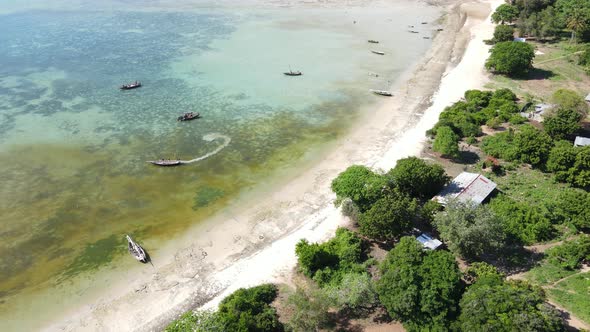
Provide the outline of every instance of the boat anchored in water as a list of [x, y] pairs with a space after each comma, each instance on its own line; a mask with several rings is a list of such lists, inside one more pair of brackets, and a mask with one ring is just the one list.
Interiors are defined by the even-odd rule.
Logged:
[[373, 50], [371, 50], [372, 53], [380, 55], [385, 55], [385, 52]]
[[128, 235], [126, 235], [126, 238], [128, 242], [128, 249], [131, 255], [137, 260], [143, 263], [147, 263], [148, 259], [146, 254], [144, 250], [138, 243], [134, 242], [132, 238]]
[[368, 40], [369, 43], [378, 44], [379, 42], [380, 41], [374, 40]]
[[191, 112], [187, 112], [177, 118], [177, 121], [189, 121], [191, 120], [201, 118], [200, 113]]
[[371, 92], [378, 95], [390, 97], [394, 95], [389, 91], [381, 90], [371, 89], [370, 92]]
[[159, 159], [161, 160], [157, 160], [147, 161], [147, 162], [157, 166], [161, 166], [165, 167], [170, 166], [177, 166], [182, 164], [182, 162], [181, 160], [173, 159], [172, 160], [168, 159]]
[[142, 86], [141, 82], [136, 81], [133, 83], [127, 84], [120, 86], [120, 89], [123, 90], [129, 90], [141, 87]]
[[292, 71], [290, 68], [289, 72], [284, 72], [283, 74], [287, 76], [301, 76], [302, 74], [302, 72], [300, 71]]

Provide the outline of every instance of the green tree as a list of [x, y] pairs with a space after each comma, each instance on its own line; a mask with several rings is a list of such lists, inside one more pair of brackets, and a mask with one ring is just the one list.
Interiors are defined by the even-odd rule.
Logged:
[[589, 189], [590, 187], [590, 146], [585, 146], [581, 147], [576, 147], [576, 159], [573, 166], [569, 169], [568, 173], [568, 182], [573, 185], [580, 188]]
[[518, 18], [519, 12], [518, 8], [514, 6], [507, 4], [503, 4], [498, 6], [495, 12], [493, 13], [491, 18], [493, 23], [499, 23], [503, 24], [506, 22], [510, 23], [514, 21]]
[[482, 141], [481, 147], [484, 152], [493, 157], [502, 159], [508, 161], [514, 161], [519, 159], [517, 149], [513, 142], [514, 140], [514, 134], [510, 129], [509, 131], [496, 134], [492, 136], [486, 136]]
[[555, 174], [555, 177], [558, 181], [565, 182], [568, 180], [569, 174], [569, 169], [572, 168], [576, 160], [577, 150], [571, 142], [563, 140], [556, 142], [554, 147], [551, 150], [546, 165], [547, 169]]
[[461, 295], [461, 274], [453, 256], [449, 252], [441, 251], [424, 251], [419, 243], [412, 237], [403, 237], [393, 250], [389, 252], [381, 267], [382, 277], [377, 283], [377, 290], [380, 301], [384, 306], [391, 317], [402, 321], [408, 331], [429, 330], [445, 330], [449, 323], [457, 315], [457, 302]]
[[576, 92], [572, 90], [566, 89], [558, 89], [553, 93], [552, 98], [553, 103], [557, 104], [562, 109], [574, 110], [580, 114], [582, 118], [586, 117], [588, 113], [588, 106], [583, 97]]
[[590, 236], [586, 235], [583, 235], [578, 238], [570, 241], [566, 241], [562, 244], [556, 247], [550, 248], [547, 252], [548, 257], [550, 262], [563, 268], [571, 270], [580, 269], [582, 262], [590, 260]]
[[459, 323], [461, 331], [490, 331], [501, 332], [524, 331], [543, 331], [547, 332], [564, 331], [563, 321], [555, 309], [544, 303], [545, 299], [543, 291], [521, 282], [503, 282], [499, 280], [492, 282], [485, 278], [476, 282], [468, 288], [460, 302], [461, 312]]
[[380, 240], [394, 240], [404, 232], [410, 229], [413, 222], [419, 215], [419, 206], [417, 200], [397, 191], [389, 195], [380, 199], [367, 211], [361, 214], [359, 219], [360, 233], [370, 238]]
[[395, 167], [388, 172], [387, 174], [391, 179], [396, 187], [402, 192], [406, 193], [413, 197], [421, 199], [430, 199], [435, 195], [447, 184], [450, 179], [446, 174], [443, 167], [437, 164], [431, 164], [417, 157], [409, 157], [398, 160]]
[[571, 40], [575, 40], [576, 34], [581, 35], [588, 31], [590, 27], [589, 23], [590, 21], [590, 3], [585, 0], [557, 0], [555, 5], [560, 14], [562, 21], [565, 23], [566, 27], [572, 31]]
[[459, 151], [458, 146], [459, 136], [455, 134], [451, 128], [446, 126], [438, 127], [435, 139], [433, 145], [433, 150], [440, 153], [444, 156], [455, 158], [459, 156]]
[[550, 209], [553, 219], [560, 223], [572, 223], [575, 227], [583, 229], [590, 229], [590, 194], [580, 189], [568, 188], [561, 192], [558, 199], [551, 204]]
[[288, 324], [294, 331], [317, 331], [329, 322], [329, 317], [328, 312], [330, 305], [330, 301], [320, 290], [312, 289], [306, 291], [298, 287], [294, 294], [290, 295], [287, 302], [289, 307], [292, 311], [292, 314]]
[[532, 63], [535, 56], [533, 46], [527, 43], [521, 42], [501, 42], [494, 45], [490, 50], [491, 54], [487, 60], [485, 65], [487, 69], [499, 74], [511, 76], [525, 75], [532, 67]]
[[582, 120], [582, 116], [579, 113], [572, 109], [559, 108], [557, 111], [543, 119], [543, 127], [546, 132], [554, 139], [562, 139], [573, 134], [581, 128], [580, 121]]
[[370, 275], [366, 273], [348, 273], [343, 276], [341, 283], [339, 285], [327, 287], [325, 290], [327, 296], [337, 308], [341, 308], [345, 307], [356, 311], [374, 306], [377, 302], [377, 294], [372, 280]]
[[547, 160], [550, 151], [553, 145], [553, 142], [550, 136], [546, 133], [537, 129], [530, 125], [523, 125], [514, 137], [514, 143], [516, 148], [516, 152], [520, 161], [536, 166], [542, 165]]
[[453, 201], [448, 203], [443, 213], [439, 213], [435, 218], [434, 224], [440, 235], [452, 252], [466, 259], [473, 260], [489, 255], [495, 255], [502, 251], [506, 245], [506, 235], [503, 229], [501, 220], [495, 216], [491, 210], [485, 205], [476, 207], [471, 204]]
[[504, 195], [500, 195], [492, 200], [489, 205], [491, 209], [501, 222], [505, 232], [515, 239], [517, 239], [522, 243], [527, 244], [531, 244], [542, 241], [551, 239], [555, 234], [555, 230], [548, 215], [536, 206], [525, 202], [518, 202]]
[[255, 332], [270, 331], [284, 331], [284, 326], [279, 322], [276, 310], [269, 304], [273, 302], [277, 295], [277, 289], [275, 285], [268, 284], [258, 286], [246, 289], [239, 289], [221, 301], [217, 313], [219, 321], [223, 324], [225, 331]]
[[510, 26], [506, 25], [499, 25], [495, 27], [494, 33], [494, 37], [493, 39], [495, 43], [501, 42], [512, 41], [513, 41], [514, 37], [514, 28]]
[[387, 178], [381, 175], [375, 173], [367, 167], [358, 165], [353, 165], [348, 168], [332, 181], [331, 186], [332, 191], [336, 193], [337, 197], [336, 203], [339, 205], [344, 199], [349, 198], [357, 205], [361, 212], [366, 210], [376, 201], [382, 196], [383, 188], [387, 187]]

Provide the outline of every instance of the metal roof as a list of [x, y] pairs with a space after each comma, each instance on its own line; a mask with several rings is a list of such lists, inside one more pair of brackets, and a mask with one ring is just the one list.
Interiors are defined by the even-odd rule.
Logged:
[[470, 201], [476, 204], [480, 204], [493, 192], [497, 185], [493, 182], [480, 174], [464, 172], [458, 176], [449, 184], [436, 196], [433, 199], [445, 205], [449, 200], [454, 199], [464, 202]]
[[590, 138], [583, 137], [579, 136], [575, 137], [574, 146], [585, 146], [590, 145]]
[[437, 249], [443, 243], [439, 240], [434, 238], [426, 234], [422, 234], [416, 238], [425, 248], [433, 250]]
[[590, 93], [586, 96], [585, 100], [589, 102], [590, 102]]

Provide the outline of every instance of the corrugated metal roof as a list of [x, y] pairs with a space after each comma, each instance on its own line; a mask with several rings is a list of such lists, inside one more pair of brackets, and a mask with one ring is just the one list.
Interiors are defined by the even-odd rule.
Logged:
[[575, 137], [574, 146], [585, 146], [590, 145], [590, 138], [583, 137], [579, 136]]
[[589, 102], [590, 102], [590, 93], [586, 96], [585, 100]]
[[442, 243], [440, 240], [433, 238], [430, 236], [426, 234], [422, 234], [416, 238], [425, 248], [433, 250], [437, 249], [438, 247], [442, 245]]
[[437, 195], [433, 199], [443, 204], [452, 199], [457, 199], [463, 202], [470, 201], [477, 204], [481, 204], [493, 191], [497, 185], [493, 182], [480, 174], [464, 172], [458, 176]]

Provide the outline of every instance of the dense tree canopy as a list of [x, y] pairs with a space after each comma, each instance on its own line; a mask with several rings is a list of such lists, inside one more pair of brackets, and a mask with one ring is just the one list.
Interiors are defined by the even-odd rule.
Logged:
[[414, 157], [408, 157], [397, 161], [396, 166], [387, 173], [395, 185], [400, 191], [408, 194], [413, 197], [421, 199], [430, 199], [439, 192], [450, 179], [446, 174], [442, 166], [435, 164], [428, 163], [420, 158]]
[[410, 229], [412, 224], [418, 217], [420, 212], [419, 205], [416, 199], [411, 198], [405, 194], [398, 191], [396, 191], [380, 199], [367, 211], [361, 214], [359, 219], [360, 233], [373, 239], [384, 240], [392, 240], [397, 238], [404, 232]]
[[567, 188], [561, 192], [558, 199], [551, 204], [550, 209], [553, 218], [556, 222], [563, 223], [570, 223], [580, 229], [590, 229], [590, 194], [583, 190], [571, 188]]
[[487, 60], [485, 65], [487, 69], [499, 74], [502, 74], [510, 76], [516, 76], [526, 74], [532, 67], [532, 63], [535, 56], [533, 46], [527, 43], [521, 42], [501, 42], [494, 45], [490, 50], [491, 54]]
[[544, 302], [544, 295], [541, 290], [520, 282], [504, 282], [497, 279], [482, 278], [469, 287], [460, 301], [461, 313], [459, 320], [461, 331], [492, 331], [497, 332], [528, 331], [543, 331], [547, 332], [564, 331], [563, 322], [557, 311]]
[[501, 195], [491, 200], [489, 207], [501, 222], [504, 227], [504, 231], [513, 239], [517, 239], [524, 244], [531, 244], [550, 239], [554, 236], [555, 230], [549, 217], [542, 210], [537, 207], [527, 203], [516, 201], [504, 195]]
[[460, 256], [467, 259], [475, 259], [480, 258], [486, 255], [494, 255], [501, 251], [506, 246], [506, 236], [500, 219], [496, 217], [490, 209], [486, 206], [474, 206], [470, 204], [455, 201], [447, 204], [444, 212], [438, 214], [435, 218], [434, 224], [440, 235], [451, 251]]
[[572, 31], [572, 41], [577, 36], [575, 35], [582, 36], [590, 30], [590, 2], [586, 0], [556, 0], [555, 6], [559, 12], [562, 20], [567, 28]]
[[504, 24], [506, 22], [510, 23], [514, 21], [518, 18], [519, 12], [518, 8], [515, 6], [507, 4], [501, 4], [491, 16], [492, 22]]
[[408, 331], [428, 330], [445, 330], [449, 323], [457, 314], [457, 304], [460, 297], [462, 288], [460, 272], [453, 256], [449, 252], [441, 251], [424, 251], [420, 243], [412, 237], [403, 237], [393, 250], [389, 252], [381, 267], [382, 271], [382, 277], [377, 283], [377, 291], [381, 302], [387, 310], [391, 317], [402, 321]]
[[514, 28], [510, 26], [506, 25], [499, 25], [495, 27], [493, 41], [496, 43], [500, 42], [513, 41], [514, 37]]
[[387, 178], [381, 175], [375, 173], [367, 167], [358, 165], [354, 165], [349, 167], [343, 172], [338, 175], [331, 183], [331, 189], [336, 193], [338, 205], [344, 199], [348, 198], [352, 200], [361, 212], [366, 210], [376, 201], [382, 196], [383, 189], [387, 184]]
[[514, 143], [518, 157], [522, 162], [531, 164], [534, 166], [538, 166], [544, 164], [548, 157], [553, 144], [551, 137], [546, 133], [537, 129], [530, 125], [522, 125], [514, 137]]
[[543, 120], [543, 127], [546, 132], [554, 139], [562, 139], [573, 134], [578, 131], [581, 127], [580, 122], [582, 118], [581, 114], [572, 109], [560, 108], [558, 110], [549, 116], [546, 116]]
[[433, 145], [433, 150], [440, 153], [444, 156], [454, 158], [458, 157], [459, 153], [458, 142], [460, 138], [457, 134], [455, 134], [451, 128], [446, 126], [438, 127]]

